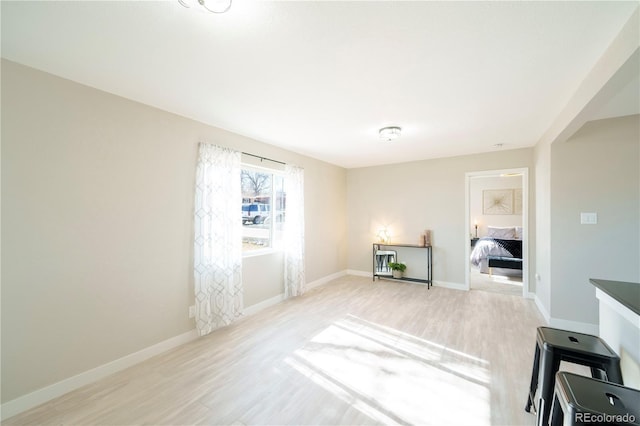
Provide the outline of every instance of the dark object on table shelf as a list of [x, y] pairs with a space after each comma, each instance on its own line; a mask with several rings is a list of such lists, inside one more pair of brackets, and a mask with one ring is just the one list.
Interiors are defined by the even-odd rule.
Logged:
[[[433, 283], [432, 270], [432, 247], [409, 244], [373, 243], [373, 281], [375, 281], [376, 277], [380, 278], [395, 280], [407, 281], [426, 284], [429, 289]], [[394, 278], [389, 267], [389, 263], [397, 262], [397, 251], [393, 248], [407, 248], [424, 250], [426, 254], [426, 279], [403, 276], [400, 278]], [[386, 258], [379, 253], [392, 253], [393, 260], [388, 257]]]

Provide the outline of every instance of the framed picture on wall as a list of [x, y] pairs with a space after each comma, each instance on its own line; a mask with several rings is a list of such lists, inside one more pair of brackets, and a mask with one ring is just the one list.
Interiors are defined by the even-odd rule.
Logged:
[[483, 190], [483, 214], [488, 215], [506, 215], [513, 214], [513, 205], [514, 193], [513, 189], [497, 189], [493, 190]]

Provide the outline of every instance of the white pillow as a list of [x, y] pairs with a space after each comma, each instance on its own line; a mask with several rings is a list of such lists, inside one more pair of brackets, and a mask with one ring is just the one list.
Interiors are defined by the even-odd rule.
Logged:
[[516, 226], [515, 229], [515, 239], [519, 240], [523, 240], [522, 239], [523, 228], [520, 226]]
[[516, 239], [516, 231], [515, 227], [496, 227], [488, 226], [488, 231], [487, 236], [489, 237], [501, 239]]

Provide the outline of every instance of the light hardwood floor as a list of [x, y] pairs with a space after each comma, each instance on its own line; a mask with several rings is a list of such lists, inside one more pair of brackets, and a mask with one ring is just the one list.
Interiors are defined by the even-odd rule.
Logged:
[[536, 417], [524, 411], [535, 342], [535, 328], [545, 322], [531, 300], [483, 291], [460, 291], [384, 280], [373, 283], [370, 278], [346, 276], [241, 320], [230, 326], [95, 383], [79, 389], [5, 421], [6, 425], [26, 424], [123, 425], [145, 424], [292, 425], [318, 424], [327, 425], [408, 424], [425, 425], [486, 425], [490, 424], [533, 425]]
[[523, 289], [522, 277], [512, 276], [491, 275], [482, 273], [480, 273], [479, 269], [472, 265], [470, 265], [470, 273], [469, 277], [470, 281], [470, 289], [475, 290], [479, 290], [511, 295], [519, 297], [522, 297]]

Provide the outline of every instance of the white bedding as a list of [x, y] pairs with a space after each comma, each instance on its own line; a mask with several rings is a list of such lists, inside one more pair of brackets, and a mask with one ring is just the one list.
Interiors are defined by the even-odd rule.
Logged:
[[474, 266], [479, 267], [483, 259], [486, 260], [487, 256], [491, 255], [494, 256], [499, 256], [512, 257], [512, 255], [505, 249], [491, 240], [487, 239], [481, 239], [477, 241], [477, 242], [472, 252], [471, 251], [470, 261]]

